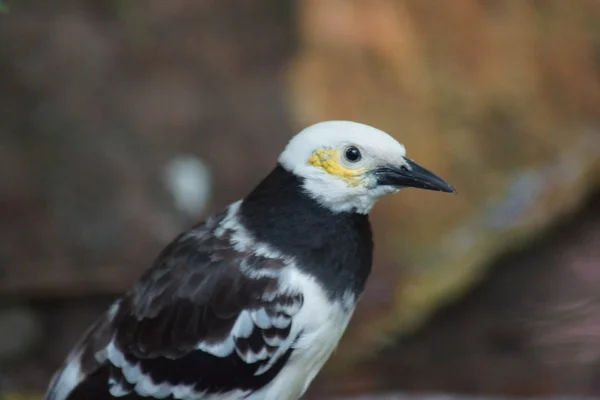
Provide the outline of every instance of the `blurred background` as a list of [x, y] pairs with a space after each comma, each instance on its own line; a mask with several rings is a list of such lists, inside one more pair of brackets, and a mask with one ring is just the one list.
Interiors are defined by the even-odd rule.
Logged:
[[55, 0], [2, 0], [0, 18], [0, 388], [5, 398], [39, 398], [53, 373], [84, 329], [129, 285], [177, 233], [246, 194], [271, 167], [290, 136], [308, 124], [327, 119], [353, 119], [387, 130], [407, 147], [409, 156], [449, 180], [458, 190], [458, 196], [411, 190], [380, 202], [372, 215], [377, 247], [374, 272], [346, 337], [305, 398], [317, 399], [378, 393], [453, 393], [492, 396], [600, 395], [600, 2], [596, 0], [453, 0], [161, 0], [135, 1]]

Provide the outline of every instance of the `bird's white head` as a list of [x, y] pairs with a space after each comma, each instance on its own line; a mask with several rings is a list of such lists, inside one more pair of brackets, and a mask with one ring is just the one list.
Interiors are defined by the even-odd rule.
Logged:
[[348, 121], [326, 121], [307, 127], [293, 137], [279, 158], [279, 162], [285, 169], [303, 179], [304, 189], [322, 205], [336, 212], [352, 211], [362, 213], [368, 213], [376, 201], [383, 196], [396, 192], [405, 186], [454, 193], [454, 188], [437, 176], [405, 157], [405, 148], [391, 136], [380, 130], [364, 124]]

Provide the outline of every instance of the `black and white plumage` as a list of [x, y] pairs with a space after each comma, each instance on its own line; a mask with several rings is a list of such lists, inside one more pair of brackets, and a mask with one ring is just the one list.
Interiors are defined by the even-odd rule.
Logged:
[[209, 400], [282, 400], [299, 398], [334, 350], [348, 323], [370, 273], [373, 245], [367, 213], [378, 198], [407, 186], [453, 192], [453, 188], [436, 176], [404, 157], [404, 148], [387, 134], [369, 126], [346, 121], [332, 121], [313, 125], [295, 136], [280, 157], [278, 165], [248, 196], [179, 236], [160, 253], [151, 267], [87, 332], [52, 380], [45, 400], [156, 399]]

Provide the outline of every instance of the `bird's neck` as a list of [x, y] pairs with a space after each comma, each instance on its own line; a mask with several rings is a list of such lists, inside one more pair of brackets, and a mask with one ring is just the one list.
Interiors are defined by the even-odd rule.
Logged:
[[240, 210], [241, 221], [258, 241], [269, 244], [285, 254], [295, 256], [299, 266], [322, 281], [334, 297], [342, 295], [349, 288], [357, 294], [362, 291], [370, 271], [373, 247], [371, 230], [368, 215], [348, 212], [334, 212], [324, 207], [304, 191], [302, 179], [278, 165], [242, 202]]

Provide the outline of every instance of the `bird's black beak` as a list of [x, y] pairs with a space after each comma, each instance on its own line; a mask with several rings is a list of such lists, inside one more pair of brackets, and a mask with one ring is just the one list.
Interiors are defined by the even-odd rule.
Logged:
[[456, 191], [452, 186], [436, 175], [411, 160], [405, 158], [406, 165], [396, 166], [387, 166], [381, 167], [375, 170], [378, 185], [385, 185], [401, 187], [413, 187], [423, 189], [439, 191], [450, 193], [456, 193]]

